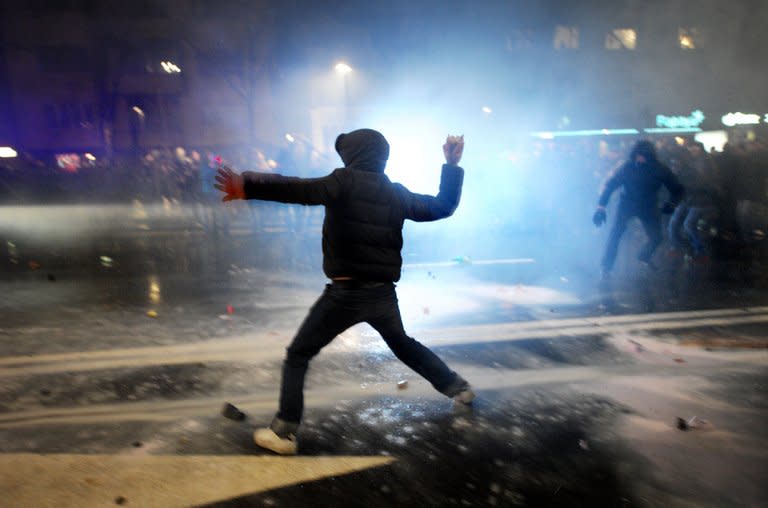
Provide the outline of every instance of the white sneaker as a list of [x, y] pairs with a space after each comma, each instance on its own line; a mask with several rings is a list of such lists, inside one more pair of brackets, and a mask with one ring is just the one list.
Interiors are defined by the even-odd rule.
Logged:
[[270, 428], [262, 428], [264, 429], [259, 429], [254, 432], [254, 441], [258, 446], [269, 450], [281, 455], [297, 455], [297, 443], [294, 435], [290, 435], [286, 438], [281, 438]]
[[467, 405], [471, 405], [475, 397], [474, 392], [470, 388], [466, 388], [466, 389], [460, 392], [456, 395], [453, 398], [455, 402], [460, 403]]

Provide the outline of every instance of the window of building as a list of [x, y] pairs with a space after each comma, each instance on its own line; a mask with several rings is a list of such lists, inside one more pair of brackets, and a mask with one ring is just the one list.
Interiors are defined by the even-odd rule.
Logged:
[[700, 29], [693, 27], [687, 27], [685, 28], [681, 27], [678, 31], [678, 37], [679, 47], [684, 50], [700, 49], [702, 45], [702, 39]]
[[178, 131], [183, 128], [183, 121], [180, 97], [174, 96], [135, 95], [128, 97], [129, 114], [132, 122], [148, 132], [167, 132]]
[[635, 29], [629, 28], [618, 28], [612, 30], [606, 34], [605, 44], [605, 48], [611, 50], [635, 50], [637, 42], [637, 34]]
[[171, 41], [160, 40], [145, 40], [140, 45], [126, 44], [121, 51], [121, 70], [126, 73], [133, 74], [150, 74], [155, 73], [164, 74], [168, 74], [167, 69], [163, 66], [163, 62], [173, 62], [176, 66], [181, 66], [179, 57], [179, 53]]
[[573, 26], [557, 25], [555, 29], [553, 43], [554, 49], [558, 50], [563, 49], [579, 49], [579, 31], [578, 27]]

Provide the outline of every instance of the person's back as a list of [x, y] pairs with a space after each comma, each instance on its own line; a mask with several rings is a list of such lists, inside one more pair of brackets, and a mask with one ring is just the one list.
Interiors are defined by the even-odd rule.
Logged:
[[451, 215], [459, 203], [464, 171], [457, 165], [463, 153], [463, 138], [449, 136], [443, 148], [447, 163], [442, 168], [440, 190], [437, 196], [413, 194], [402, 185], [393, 183], [383, 174], [390, 148], [383, 135], [369, 129], [362, 129], [338, 136], [336, 149], [346, 166], [324, 177], [312, 179], [248, 172], [239, 175], [228, 168], [219, 169], [217, 188], [225, 193], [224, 201], [235, 199], [264, 199], [288, 203], [325, 206], [326, 212], [323, 228], [324, 273], [332, 280], [310, 311], [287, 350], [283, 368], [279, 410], [269, 428], [257, 430], [253, 437], [257, 445], [282, 454], [297, 454], [296, 435], [303, 413], [303, 385], [310, 360], [340, 333], [357, 323], [366, 322], [379, 332], [396, 357], [432, 384], [435, 389], [462, 404], [470, 404], [475, 397], [468, 383], [421, 343], [406, 335], [398, 306], [394, 282], [399, 280], [401, 267], [402, 229], [405, 220], [424, 221], [437, 220]]
[[395, 282], [400, 279], [403, 222], [407, 219], [418, 221], [433, 221], [450, 216], [458, 206], [463, 180], [463, 169], [455, 164], [445, 164], [442, 169], [440, 190], [437, 196], [415, 194], [400, 184], [391, 182], [384, 172], [389, 154], [389, 146], [383, 135], [371, 129], [361, 129], [338, 136], [335, 146], [345, 165], [322, 178], [304, 179], [258, 173], [244, 172], [244, 199], [266, 199], [283, 202], [325, 206], [326, 212], [323, 228], [323, 268], [328, 279], [349, 278], [368, 281]]

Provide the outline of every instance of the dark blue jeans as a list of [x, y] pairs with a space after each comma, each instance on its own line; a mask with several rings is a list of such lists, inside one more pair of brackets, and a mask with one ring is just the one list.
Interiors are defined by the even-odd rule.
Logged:
[[397, 358], [432, 384], [435, 389], [451, 398], [468, 386], [465, 380], [449, 369], [445, 363], [424, 345], [406, 335], [401, 319], [394, 283], [359, 283], [352, 280], [327, 284], [324, 292], [310, 310], [293, 341], [287, 349], [287, 354], [283, 366], [280, 399], [280, 409], [276, 416], [290, 427], [296, 427], [301, 420], [303, 409], [303, 392], [305, 377], [310, 360], [316, 355], [338, 335], [355, 324], [367, 322], [379, 333]]
[[620, 203], [618, 207], [615, 221], [609, 235], [601, 265], [604, 271], [610, 272], [614, 265], [618, 251], [620, 240], [627, 228], [629, 221], [634, 217], [640, 220], [648, 239], [638, 255], [639, 261], [650, 262], [654, 253], [662, 241], [662, 234], [661, 217], [654, 203], [653, 207], [643, 207], [631, 206], [625, 203]]

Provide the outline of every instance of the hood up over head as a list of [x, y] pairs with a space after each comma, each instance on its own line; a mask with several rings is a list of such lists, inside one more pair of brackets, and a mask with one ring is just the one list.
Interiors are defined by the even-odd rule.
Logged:
[[347, 168], [383, 173], [389, 156], [389, 145], [385, 138], [380, 132], [370, 129], [359, 129], [338, 136], [335, 143], [335, 148]]
[[658, 161], [654, 144], [648, 140], [638, 140], [631, 150], [629, 159], [633, 164], [637, 155], [643, 155], [647, 161], [648, 164], [652, 164]]

